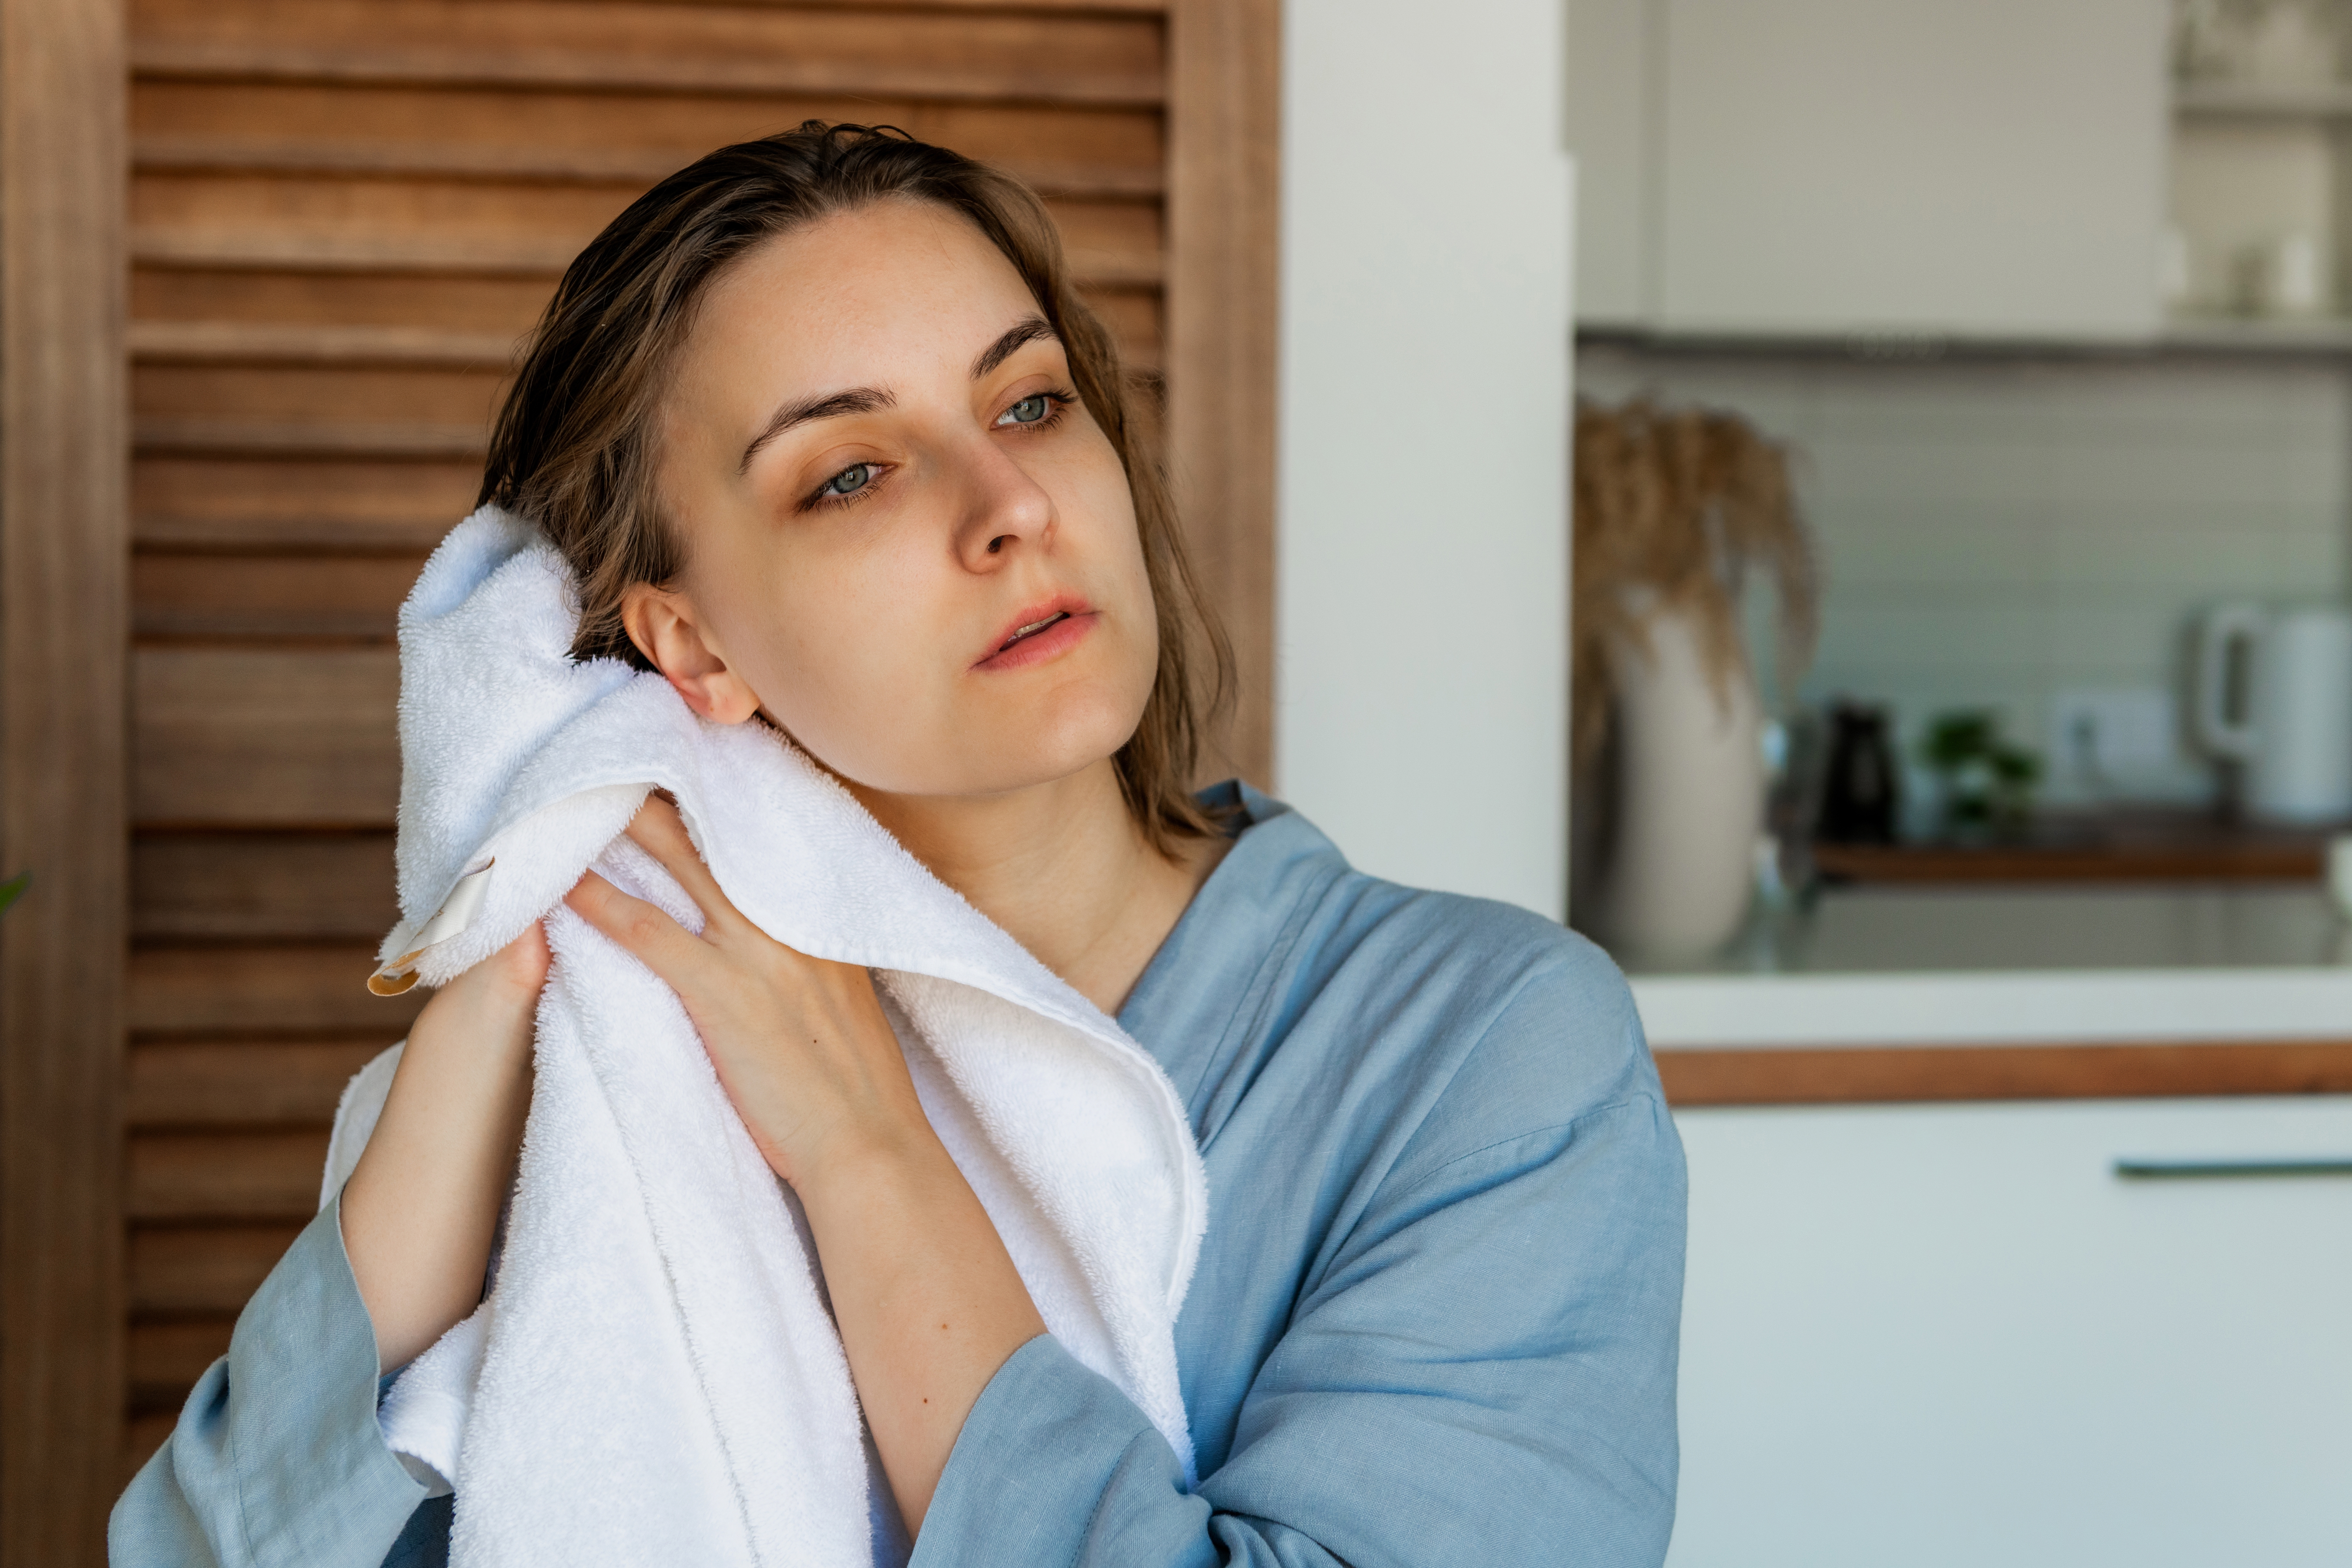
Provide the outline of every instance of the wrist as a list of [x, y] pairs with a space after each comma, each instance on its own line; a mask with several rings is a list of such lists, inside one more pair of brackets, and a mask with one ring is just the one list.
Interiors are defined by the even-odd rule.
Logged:
[[874, 1213], [923, 1201], [922, 1195], [945, 1179], [962, 1184], [961, 1173], [926, 1119], [912, 1126], [892, 1125], [860, 1128], [839, 1134], [798, 1164], [792, 1182], [795, 1192], [814, 1220], [815, 1214], [856, 1208]]
[[529, 1060], [534, 1032], [537, 994], [477, 971], [462, 975], [433, 994], [410, 1028], [409, 1048], [438, 1054], [445, 1047], [485, 1064]]

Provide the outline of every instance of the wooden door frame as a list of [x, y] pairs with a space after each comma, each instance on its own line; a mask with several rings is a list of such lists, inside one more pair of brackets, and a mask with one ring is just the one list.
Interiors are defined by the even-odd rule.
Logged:
[[1222, 607], [1240, 673], [1234, 710], [1221, 747], [1223, 769], [1274, 788], [1275, 532], [1277, 393], [1281, 0], [1169, 0], [1167, 347], [1171, 465], [1179, 506], [1209, 598]]
[[121, 1078], [127, 935], [126, 700], [128, 451], [125, 356], [126, 20], [122, 0], [0, 0], [0, 874], [31, 871], [31, 888], [0, 922], [0, 1568], [43, 1568], [102, 1562], [104, 1521], [121, 1475], [124, 1403]]

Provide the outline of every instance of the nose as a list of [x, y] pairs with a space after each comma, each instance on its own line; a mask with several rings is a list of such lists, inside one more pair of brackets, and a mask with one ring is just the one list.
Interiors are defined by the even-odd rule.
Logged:
[[953, 546], [965, 569], [984, 574], [1004, 567], [1025, 547], [1040, 546], [1048, 541], [1057, 521], [1052, 497], [1003, 447], [982, 434], [965, 446], [960, 463], [963, 498]]

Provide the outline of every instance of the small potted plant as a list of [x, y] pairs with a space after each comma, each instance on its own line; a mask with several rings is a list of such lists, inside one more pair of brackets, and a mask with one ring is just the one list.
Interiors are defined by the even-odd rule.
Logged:
[[1946, 837], [1963, 841], [2013, 837], [2026, 826], [2042, 769], [2039, 757], [2003, 736], [1999, 717], [1990, 710], [1971, 710], [1940, 714], [1930, 721], [1920, 744], [1920, 759], [1937, 782], [1942, 830]]

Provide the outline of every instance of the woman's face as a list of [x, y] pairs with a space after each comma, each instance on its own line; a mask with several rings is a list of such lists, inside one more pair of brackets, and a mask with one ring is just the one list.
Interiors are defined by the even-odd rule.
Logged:
[[893, 200], [835, 216], [761, 246], [728, 269], [707, 292], [660, 416], [658, 484], [685, 553], [685, 573], [667, 589], [635, 588], [625, 611], [632, 637], [699, 711], [730, 723], [762, 710], [820, 760], [855, 784], [894, 795], [996, 794], [1069, 775], [1113, 753], [1135, 731], [1156, 671], [1157, 632], [1130, 494], [1118, 457], [1076, 395], [1065, 354], [1012, 265], [964, 218], [929, 205]]

